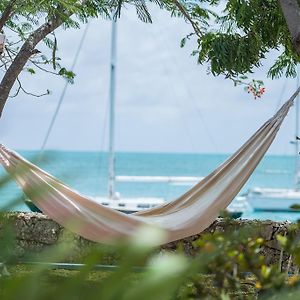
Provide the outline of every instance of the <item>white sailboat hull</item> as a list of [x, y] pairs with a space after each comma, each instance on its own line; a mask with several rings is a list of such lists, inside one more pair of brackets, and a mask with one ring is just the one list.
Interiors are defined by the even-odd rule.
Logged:
[[125, 213], [129, 213], [138, 212], [146, 209], [150, 209], [163, 204], [166, 202], [163, 198], [147, 197], [142, 197], [111, 199], [107, 197], [95, 197], [94, 200], [102, 205]]
[[246, 196], [247, 201], [252, 208], [256, 211], [283, 211], [296, 212], [300, 212], [300, 191], [291, 189], [281, 189], [259, 188], [256, 188], [249, 190]]
[[114, 178], [118, 182], [122, 182], [143, 183], [165, 183], [177, 185], [192, 185], [197, 183], [203, 179], [203, 177], [189, 176], [133, 176], [119, 175]]
[[242, 213], [248, 210], [249, 210], [249, 205], [245, 197], [243, 196], [237, 196], [229, 205], [226, 209], [227, 211], [232, 212], [242, 212]]
[[[94, 197], [93, 199], [100, 204], [115, 210], [126, 213], [132, 213], [141, 211], [146, 209], [150, 209], [166, 203], [166, 200], [163, 198], [149, 197], [145, 197], [123, 198], [112, 199], [105, 197]], [[248, 209], [247, 203], [244, 197], [237, 197], [226, 209], [234, 218], [239, 217]]]

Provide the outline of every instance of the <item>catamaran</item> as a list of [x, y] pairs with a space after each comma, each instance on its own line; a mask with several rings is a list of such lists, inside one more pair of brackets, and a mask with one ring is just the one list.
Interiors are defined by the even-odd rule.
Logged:
[[[249, 189], [245, 196], [245, 198], [251, 207], [256, 211], [277, 211], [300, 212], [300, 195], [299, 168], [300, 166], [299, 155], [299, 102], [300, 100], [298, 95], [298, 98], [295, 102], [295, 141], [290, 142], [295, 146], [295, 155], [294, 178], [294, 187], [291, 189], [267, 188], [261, 187], [256, 187]], [[298, 81], [297, 85], [299, 85], [299, 74], [298, 77]]]
[[141, 211], [141, 210], [153, 208], [166, 202], [165, 198], [151, 197], [143, 197], [123, 198], [115, 189], [116, 182], [149, 183], [164, 183], [168, 184], [173, 183], [188, 184], [194, 184], [200, 181], [202, 178], [198, 177], [180, 176], [128, 176], [124, 175], [116, 176], [115, 171], [115, 150], [114, 139], [115, 131], [114, 133], [115, 125], [115, 92], [116, 84], [115, 86], [117, 49], [117, 21], [112, 19], [111, 49], [109, 98], [109, 143], [108, 192], [108, 197], [95, 197], [95, 200], [103, 205], [123, 212], [130, 213]]
[[[153, 208], [167, 202], [166, 199], [154, 197], [145, 197], [123, 198], [115, 189], [115, 182], [130, 182], [134, 183], [138, 182], [149, 183], [160, 183], [182, 185], [190, 186], [199, 182], [204, 177], [180, 176], [129, 176], [123, 175], [115, 176], [115, 160], [114, 137], [115, 113], [115, 83], [116, 61], [116, 52], [117, 22], [113, 19], [112, 24], [111, 53], [110, 72], [109, 104], [109, 156], [108, 197], [96, 197], [95, 200], [105, 206], [127, 213], [131, 213], [141, 211], [141, 210]], [[237, 197], [227, 208], [227, 212], [234, 218], [238, 218], [242, 216], [243, 212], [248, 208], [244, 199], [245, 198]]]
[[[195, 176], [138, 176], [116, 175], [115, 168], [115, 143], [114, 145], [115, 113], [116, 66], [117, 48], [117, 21], [113, 19], [112, 24], [111, 47], [110, 76], [109, 91], [109, 141], [108, 184], [108, 195], [103, 197], [93, 197], [94, 200], [104, 206], [127, 213], [132, 213], [156, 207], [167, 202], [167, 200], [161, 197], [134, 197], [130, 198], [122, 196], [115, 190], [116, 182], [147, 183], [159, 183], [190, 186], [194, 185], [203, 179], [203, 177]], [[240, 217], [245, 210], [245, 202], [242, 198], [238, 198], [227, 207], [227, 210], [231, 216], [235, 218]], [[67, 88], [67, 83], [66, 85], [47, 133], [41, 149], [43, 151], [55, 120]], [[27, 198], [25, 202], [31, 211], [39, 211], [39, 209]], [[72, 69], [75, 66], [76, 58], [75, 59]], [[79, 52], [74, 56], [77, 57]], [[86, 30], [84, 34], [85, 37]]]

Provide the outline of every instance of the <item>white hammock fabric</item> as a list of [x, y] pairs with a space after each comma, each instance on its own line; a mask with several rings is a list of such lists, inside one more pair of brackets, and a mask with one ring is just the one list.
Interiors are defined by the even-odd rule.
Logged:
[[145, 224], [161, 228], [166, 231], [166, 238], [163, 243], [169, 242], [184, 238], [201, 232], [215, 220], [221, 210], [226, 208], [237, 194], [250, 176], [264, 155], [274, 139], [283, 121], [300, 90], [299, 87], [292, 97], [281, 107], [279, 111], [258, 130], [242, 147], [220, 166], [178, 199], [155, 208], [130, 215], [121, 213], [101, 205], [94, 200], [80, 194], [36, 166], [32, 164], [14, 152], [1, 145], [0, 150], [0, 162], [16, 181], [28, 197], [38, 208], [51, 218], [70, 230], [90, 240], [102, 243], [113, 243], [121, 238], [126, 238], [134, 235], [139, 227]]

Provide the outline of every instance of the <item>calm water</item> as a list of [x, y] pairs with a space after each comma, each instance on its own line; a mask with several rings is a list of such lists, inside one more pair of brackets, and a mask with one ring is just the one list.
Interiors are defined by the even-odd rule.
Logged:
[[[196, 154], [173, 154], [141, 153], [118, 153], [116, 156], [116, 171], [117, 175], [172, 176], [204, 176], [208, 174], [228, 157], [228, 155]], [[74, 152], [48, 151], [45, 155], [45, 160], [40, 166], [52, 174], [65, 182], [77, 190], [84, 194], [95, 196], [105, 196], [107, 192], [107, 153], [85, 152]], [[247, 183], [241, 193], [254, 186], [279, 188], [292, 188], [293, 184], [294, 170], [294, 157], [290, 156], [266, 156]], [[116, 189], [123, 197], [146, 196], [151, 196], [162, 197], [168, 200], [171, 200], [187, 190], [191, 186], [160, 183], [116, 183]], [[0, 188], [0, 208], [5, 207], [22, 195], [17, 186], [12, 182]], [[244, 218], [274, 219], [272, 220], [295, 220], [300, 219], [300, 213], [258, 213], [249, 211], [244, 214]], [[31, 151], [21, 151], [20, 153], [28, 159], [33, 161], [37, 156], [37, 152]], [[21, 203], [14, 207], [14, 210], [28, 211], [27, 207]], [[0, 173], [2, 177], [5, 176], [5, 172], [1, 169]]]

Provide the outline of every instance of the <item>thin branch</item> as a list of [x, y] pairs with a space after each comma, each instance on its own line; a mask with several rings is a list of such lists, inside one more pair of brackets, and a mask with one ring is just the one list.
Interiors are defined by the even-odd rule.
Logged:
[[193, 28], [196, 34], [200, 37], [204, 36], [203, 35], [198, 26], [192, 19], [188, 12], [186, 10], [184, 6], [177, 0], [173, 0], [173, 2], [186, 19], [189, 21]]
[[[31, 56], [37, 53], [37, 51], [35, 48], [39, 42], [45, 38], [46, 36], [64, 23], [66, 19], [70, 18], [74, 13], [74, 11], [59, 11], [56, 15], [51, 17], [49, 15], [49, 20], [34, 31], [26, 40], [23, 45], [20, 49], [14, 60], [3, 77], [0, 84], [0, 118], [2, 113], [10, 92], [15, 82], [27, 63]], [[87, 0], [78, 0], [78, 4], [82, 6], [86, 4]]]
[[18, 78], [17, 77], [18, 87], [14, 95], [9, 96], [9, 98], [14, 98], [18, 96], [21, 90], [21, 84]]
[[47, 69], [42, 67], [36, 62], [30, 59], [29, 60], [30, 62], [39, 69], [45, 72], [55, 75], [60, 76], [57, 72], [55, 72], [48, 70]]
[[9, 47], [14, 46], [22, 42], [24, 40], [22, 39], [19, 40], [14, 42], [11, 42], [7, 41], [8, 46], [11, 46]]
[[[47, 95], [49, 95], [49, 91], [48, 89], [46, 93], [38, 94], [36, 94], [29, 92], [23, 88], [21, 82], [17, 76], [16, 82], [17, 80], [18, 84], [18, 88], [16, 92], [13, 96], [9, 96], [9, 98], [14, 98], [18, 96], [21, 90], [22, 91], [25, 93], [25, 94], [36, 97], [41, 97]], [[11, 49], [6, 49], [9, 57], [10, 57], [11, 61], [13, 61], [13, 59], [10, 52], [13, 52], [11, 53], [15, 54], [14, 51], [9, 50]], [[46, 69], [45, 71], [47, 71]], [[5, 66], [6, 68], [6, 65]]]
[[[14, 59], [11, 54], [11, 51], [14, 56], [16, 54], [12, 52], [14, 51], [12, 51], [7, 47], [5, 45], [5, 49], [8, 56], [10, 60], [7, 60], [7, 58], [5, 63], [1, 58], [1, 60], [7, 69], [7, 64], [10, 63], [12, 63]], [[3, 66], [2, 64], [1, 68]]]
[[14, 51], [8, 47], [6, 46], [5, 45], [5, 49], [10, 59], [13, 60], [12, 55], [16, 56], [17, 52], [16, 54], [16, 51]]
[[[54, 72], [42, 67], [41, 64], [46, 65], [46, 63], [45, 62], [41, 62], [33, 60], [34, 59], [29, 59], [30, 62], [36, 67], [42, 71], [53, 75], [60, 76], [61, 76], [58, 72]], [[13, 60], [11, 54], [16, 55], [17, 55], [17, 52], [13, 50], [6, 47], [6, 50], [10, 59], [9, 61], [5, 62], [1, 59], [0, 59], [3, 63], [4, 64], [0, 65], [0, 68], [7, 64], [12, 62]], [[49, 62], [51, 63], [51, 59]]]
[[11, 60], [3, 61], [5, 60], [1, 59], [2, 65], [1, 63], [0, 68], [6, 67], [7, 70], [7, 65], [13, 61]]
[[54, 30], [64, 23], [64, 20], [58, 17], [54, 17], [34, 31], [26, 40], [12, 63], [5, 74], [0, 84], [0, 117], [2, 114], [2, 112], [10, 92], [17, 78], [24, 68], [26, 64], [30, 57], [36, 53], [36, 49], [35, 48], [38, 43], [46, 36]]
[[[10, 62], [14, 61], [13, 60], [13, 58], [11, 54], [10, 53], [10, 49], [5, 46], [6, 52], [10, 59]], [[8, 60], [5, 64], [4, 62], [4, 66], [6, 70], [8, 69], [7, 65], [9, 62]]]
[[44, 93], [40, 94], [36, 94], [31, 92], [29, 92], [26, 90], [25, 89], [22, 85], [21, 81], [17, 77], [18, 86], [17, 90], [15, 94], [11, 96], [8, 97], [10, 98], [14, 98], [18, 96], [20, 92], [21, 91], [26, 94], [34, 97], [39, 98], [50, 94], [50, 91], [48, 90]]
[[31, 96], [38, 98], [43, 97], [50, 94], [50, 91], [48, 90], [44, 93], [40, 94], [36, 94], [26, 91], [21, 85], [21, 89], [23, 92], [24, 93]]
[[6, 46], [5, 48], [9, 58], [8, 60], [7, 56], [0, 56], [0, 60], [2, 63], [0, 66], [0, 68], [5, 67], [7, 70], [7, 65], [10, 63], [12, 63], [13, 59], [9, 53], [8, 49], [7, 48]]

